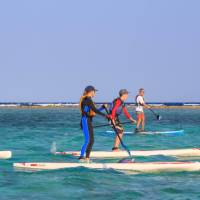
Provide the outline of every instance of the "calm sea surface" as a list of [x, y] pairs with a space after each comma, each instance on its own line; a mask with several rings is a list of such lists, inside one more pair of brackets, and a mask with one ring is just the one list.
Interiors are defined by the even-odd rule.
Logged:
[[[13, 158], [9, 160], [0, 160], [0, 200], [25, 200], [29, 199], [44, 200], [51, 200], [56, 199], [60, 200], [73, 199], [95, 199], [99, 200], [116, 199], [166, 199], [175, 199], [179, 200], [188, 199], [200, 199], [200, 172], [192, 173], [169, 173], [147, 174], [134, 174], [119, 172], [112, 170], [91, 170], [82, 168], [51, 171], [30, 172], [18, 171], [14, 170], [12, 166], [13, 162], [33, 162], [37, 161], [62, 162], [77, 162], [75, 158], [64, 156], [55, 156], [50, 154], [51, 144], [56, 141], [58, 151], [71, 150], [80, 150], [83, 140], [83, 135], [79, 127], [80, 119], [80, 115], [78, 109], [65, 108], [61, 109], [0, 109], [0, 150], [13, 150]], [[162, 115], [162, 121], [156, 121], [155, 117], [148, 111], [146, 111], [147, 121], [147, 130], [160, 131], [185, 129], [185, 135], [170, 136], [168, 135], [128, 135], [124, 136], [124, 141], [131, 150], [135, 150], [185, 148], [200, 147], [200, 110], [189, 110], [155, 110]], [[95, 129], [95, 141], [94, 150], [111, 150], [113, 143], [114, 136], [104, 133], [109, 127]], [[176, 158], [158, 156], [147, 158], [136, 158], [136, 161], [172, 161]], [[100, 117], [96, 117], [94, 124], [103, 124], [107, 121]], [[127, 125], [125, 129], [129, 131], [133, 130], [135, 126]], [[101, 159], [99, 162], [108, 162]]]

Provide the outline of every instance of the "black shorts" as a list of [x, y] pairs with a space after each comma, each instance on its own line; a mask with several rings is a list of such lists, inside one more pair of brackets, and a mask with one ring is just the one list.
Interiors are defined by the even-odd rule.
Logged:
[[118, 133], [120, 133], [124, 132], [124, 128], [121, 123], [118, 117], [116, 117], [114, 121], [115, 121], [115, 126], [117, 130]]

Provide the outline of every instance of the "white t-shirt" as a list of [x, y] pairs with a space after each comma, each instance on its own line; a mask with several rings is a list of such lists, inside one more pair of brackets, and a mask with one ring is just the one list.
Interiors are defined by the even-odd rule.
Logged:
[[144, 102], [144, 98], [141, 96], [137, 96], [136, 101], [136, 105], [137, 103], [136, 108], [136, 112], [144, 112], [144, 108], [143, 107], [145, 106], [141, 106], [146, 102]]

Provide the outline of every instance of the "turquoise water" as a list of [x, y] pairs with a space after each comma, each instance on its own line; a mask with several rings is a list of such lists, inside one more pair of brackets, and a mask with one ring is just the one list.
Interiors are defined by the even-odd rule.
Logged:
[[[77, 169], [58, 170], [54, 171], [28, 172], [14, 170], [12, 166], [12, 162], [43, 161], [52, 161], [50, 162], [61, 161], [72, 162], [77, 160], [75, 158], [50, 155], [50, 150], [52, 142], [56, 142], [59, 151], [70, 150], [79, 150], [82, 144], [83, 136], [79, 126], [80, 117], [78, 110], [74, 109], [0, 109], [0, 150], [13, 150], [13, 158], [9, 160], [0, 160], [0, 200], [24, 200], [28, 199], [47, 200], [60, 199], [58, 200], [75, 199], [140, 199], [200, 199], [200, 172], [190, 173], [169, 173], [147, 174], [131, 174], [109, 170], [90, 170], [81, 168]], [[160, 121], [156, 121], [150, 112], [147, 111], [147, 130], [155, 130], [159, 131], [185, 129], [185, 134], [181, 136], [151, 135], [128, 135], [124, 137], [124, 141], [132, 150], [137, 149], [162, 149], [177, 148], [200, 147], [200, 110], [156, 110], [164, 118]], [[111, 150], [113, 142], [113, 136], [104, 134], [108, 128], [95, 129], [95, 150]], [[174, 158], [164, 157], [160, 157], [148, 158], [137, 158], [136, 161], [154, 161], [174, 160]], [[105, 120], [98, 117], [94, 120], [95, 124], [105, 123]], [[129, 131], [135, 128], [128, 125], [125, 130]]]

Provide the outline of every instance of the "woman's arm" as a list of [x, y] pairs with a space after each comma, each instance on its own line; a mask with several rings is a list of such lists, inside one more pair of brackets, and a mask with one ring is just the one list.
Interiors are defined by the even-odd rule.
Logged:
[[93, 99], [88, 99], [88, 105], [91, 109], [93, 111], [97, 114], [102, 115], [100, 116], [106, 117], [106, 114], [103, 113], [97, 109], [92, 100]]

